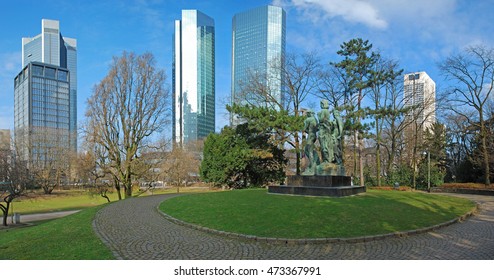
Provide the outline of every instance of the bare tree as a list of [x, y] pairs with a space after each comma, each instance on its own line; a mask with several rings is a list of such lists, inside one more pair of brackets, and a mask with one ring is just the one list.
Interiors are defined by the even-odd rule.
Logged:
[[32, 177], [28, 169], [27, 162], [22, 160], [19, 156], [16, 148], [13, 152], [9, 149], [2, 149], [0, 152], [0, 210], [2, 210], [3, 216], [3, 225], [7, 227], [7, 222], [8, 214], [12, 201], [16, 198], [24, 195], [26, 190], [32, 185]]
[[345, 94], [350, 90], [347, 88], [348, 84], [346, 80], [346, 76], [343, 69], [336, 67], [331, 63], [324, 66], [318, 74], [319, 78], [319, 86], [318, 91], [315, 95], [320, 98], [328, 100], [333, 106], [339, 110], [344, 110], [345, 108], [343, 105], [349, 102], [346, 98], [349, 97]]
[[69, 145], [69, 131], [60, 129], [45, 127], [32, 128], [29, 134], [29, 143], [28, 147], [30, 159], [28, 165], [29, 169], [35, 180], [37, 185], [41, 187], [45, 194], [51, 194], [54, 189], [64, 184], [67, 184], [70, 173], [70, 165], [71, 151]]
[[[471, 46], [461, 53], [452, 55], [440, 63], [439, 66], [442, 73], [453, 85], [446, 93], [451, 104], [450, 109], [457, 114], [464, 116], [470, 125], [477, 128], [480, 133], [482, 156], [484, 172], [484, 183], [488, 188], [490, 185], [490, 174], [488, 144], [488, 133], [486, 125], [488, 103], [492, 95], [494, 84], [494, 49], [483, 46]], [[470, 118], [467, 113], [471, 111], [475, 112], [475, 118]]]
[[401, 77], [393, 80], [387, 85], [386, 94], [388, 113], [385, 117], [383, 123], [384, 126], [383, 131], [383, 141], [387, 156], [386, 165], [385, 169], [387, 174], [391, 174], [394, 168], [399, 165], [396, 159], [400, 157], [403, 145], [403, 133], [408, 124], [405, 120], [404, 116], [410, 108], [404, 106], [405, 103], [403, 97], [403, 81]]
[[171, 152], [168, 155], [166, 159], [162, 164], [162, 170], [164, 175], [167, 179], [169, 181], [177, 187], [177, 192], [179, 192], [180, 186], [186, 186], [190, 182], [198, 178], [199, 174], [199, 169], [200, 161], [196, 152], [195, 154], [193, 147], [196, 143], [189, 143], [187, 147], [183, 147], [175, 146]]
[[89, 99], [86, 114], [88, 121], [85, 130], [87, 140], [93, 142], [96, 148], [98, 160], [101, 166], [112, 175], [117, 192], [123, 186], [126, 198], [132, 196], [132, 186], [137, 160], [145, 144], [147, 138], [157, 132], [161, 131], [168, 122], [167, 116], [169, 99], [169, 91], [165, 86], [166, 76], [164, 70], [156, 69], [153, 54], [147, 53], [140, 55], [124, 52], [121, 57], [114, 57], [107, 75], [93, 90], [93, 94]]
[[[424, 96], [424, 99], [422, 103], [416, 103], [411, 106], [407, 106], [403, 125], [404, 131], [405, 157], [409, 160], [409, 164], [412, 169], [412, 188], [416, 189], [417, 176], [419, 160], [422, 156], [424, 145], [424, 134], [427, 129], [430, 128], [433, 123], [429, 122], [431, 115], [435, 113], [435, 106], [440, 100], [436, 99], [435, 95]], [[406, 98], [414, 98], [414, 93]], [[407, 99], [403, 102], [407, 103]]]
[[[256, 71], [251, 71], [249, 81], [241, 85], [242, 99], [254, 106], [265, 106], [279, 112], [283, 111], [296, 119], [302, 116], [302, 105], [309, 96], [315, 94], [318, 87], [319, 77], [318, 73], [320, 68], [319, 59], [315, 53], [306, 53], [300, 56], [293, 54], [289, 54], [284, 57], [277, 58], [269, 62], [269, 69], [268, 73], [260, 73]], [[301, 139], [299, 131], [301, 128], [288, 131], [282, 129], [278, 129], [276, 138], [282, 144], [288, 143], [295, 150], [296, 156], [296, 172], [300, 175], [300, 163]], [[284, 92], [279, 90], [281, 85], [285, 85]]]
[[383, 146], [382, 135], [384, 120], [388, 115], [396, 113], [388, 105], [388, 96], [393, 86], [393, 82], [402, 75], [403, 70], [398, 69], [398, 62], [386, 60], [381, 57], [378, 57], [374, 70], [375, 74], [373, 83], [372, 83], [369, 95], [371, 100], [373, 101], [374, 107], [371, 111], [371, 115], [374, 117], [375, 125], [374, 123], [375, 129], [376, 171], [377, 185], [381, 186], [381, 176], [382, 172], [381, 163], [381, 147]]

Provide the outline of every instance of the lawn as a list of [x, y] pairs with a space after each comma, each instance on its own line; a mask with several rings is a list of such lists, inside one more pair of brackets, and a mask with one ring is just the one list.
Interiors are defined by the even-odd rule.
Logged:
[[[73, 191], [65, 192], [60, 191], [50, 195], [38, 195], [14, 200], [14, 211], [24, 214], [87, 208], [75, 214], [55, 220], [36, 222], [34, 226], [19, 228], [13, 227], [9, 229], [0, 230], [0, 260], [95, 260], [114, 259], [113, 255], [95, 234], [92, 227], [92, 223], [94, 216], [98, 210], [105, 206], [106, 199], [96, 196], [92, 196], [85, 192], [77, 192]], [[207, 190], [207, 188], [181, 188], [179, 192], [194, 192]], [[176, 188], [153, 191], [154, 194], [178, 192]], [[113, 194], [112, 201], [117, 201], [116, 194]], [[148, 195], [153, 193], [142, 194]]]
[[10, 259], [17, 260], [23, 259], [28, 260], [91, 260], [114, 259], [113, 255], [95, 234], [92, 228], [92, 221], [95, 214], [102, 206], [90, 208], [66, 217], [54, 220], [42, 222], [35, 226], [0, 231], [0, 259], [6, 260]]
[[340, 198], [289, 196], [268, 194], [265, 189], [259, 190], [246, 190], [190, 195], [168, 199], [160, 205], [160, 210], [174, 217], [184, 221], [219, 230], [263, 237], [292, 238], [343, 238], [382, 234], [400, 231], [412, 230], [426, 227], [445, 222], [460, 216], [472, 210], [475, 206], [473, 202], [458, 198], [447, 196], [417, 192], [407, 192], [371, 190], [362, 195]]
[[[47, 195], [38, 193], [27, 193], [27, 195], [14, 200], [9, 211], [9, 215], [13, 213], [27, 214], [60, 211], [73, 210], [86, 208], [101, 205], [107, 203], [107, 200], [97, 194], [91, 193], [87, 191], [80, 191], [76, 190], [64, 191], [55, 190], [52, 194]], [[177, 188], [168, 188], [166, 189], [158, 189], [140, 194], [143, 196], [153, 194], [177, 193]], [[184, 187], [180, 188], [180, 192], [189, 192], [208, 191], [207, 187]], [[118, 200], [117, 194], [114, 192], [109, 194], [110, 200], [114, 202]], [[133, 194], [136, 195], [137, 191]]]

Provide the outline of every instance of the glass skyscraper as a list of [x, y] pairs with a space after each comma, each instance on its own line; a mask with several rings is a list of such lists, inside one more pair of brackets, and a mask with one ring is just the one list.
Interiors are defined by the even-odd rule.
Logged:
[[[22, 39], [22, 60], [23, 70], [14, 78], [14, 134], [17, 142], [25, 149], [30, 149], [29, 157], [34, 157], [33, 153], [42, 153], [48, 149], [48, 141], [51, 149], [55, 145], [61, 148], [66, 148], [73, 151], [77, 151], [77, 44], [75, 39], [67, 38], [61, 35], [58, 21], [42, 19], [42, 33], [34, 37]], [[24, 157], [29, 156], [25, 150]]]
[[248, 93], [242, 93], [243, 85], [248, 84], [253, 74], [264, 76], [263, 82], [271, 84], [263, 86], [269, 86], [272, 95], [280, 102], [282, 102], [282, 94], [284, 89], [283, 72], [278, 67], [272, 67], [276, 60], [282, 62], [285, 56], [286, 18], [285, 12], [281, 7], [271, 6], [262, 6], [248, 11], [236, 14], [233, 18], [232, 25], [232, 103], [254, 103], [249, 100], [244, 100], [249, 97]]
[[182, 10], [182, 20], [176, 20], [173, 41], [172, 85], [173, 95], [173, 115], [172, 120], [173, 124], [172, 135], [174, 142], [180, 145], [205, 138], [208, 134], [215, 131], [215, 35], [214, 20], [201, 12], [196, 10]]

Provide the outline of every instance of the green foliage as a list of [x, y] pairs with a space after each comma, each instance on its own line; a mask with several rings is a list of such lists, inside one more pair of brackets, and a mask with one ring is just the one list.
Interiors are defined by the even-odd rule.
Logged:
[[473, 162], [468, 158], [466, 158], [458, 164], [455, 169], [453, 174], [456, 174], [454, 178], [450, 178], [454, 181], [466, 183], [469, 182], [481, 182], [484, 174], [483, 170], [480, 166]]
[[[435, 162], [431, 158], [430, 169], [430, 183], [431, 187], [436, 187], [441, 185], [444, 183], [445, 171]], [[428, 183], [428, 161], [425, 155], [424, 158], [420, 163], [418, 167], [417, 186], [418, 189], [427, 189]]]
[[432, 188], [443, 184], [446, 173], [446, 144], [447, 146], [445, 126], [437, 121], [433, 126], [425, 131], [424, 140], [424, 148], [426, 151], [419, 163], [418, 167], [418, 171], [416, 184], [418, 188], [427, 189], [429, 177], [429, 164], [428, 153], [430, 153], [430, 184]]
[[402, 164], [393, 169], [390, 173], [386, 178], [386, 181], [388, 185], [392, 185], [397, 182], [401, 186], [411, 186], [412, 182], [413, 171], [408, 165], [404, 164]]
[[272, 182], [282, 181], [284, 178], [284, 168], [287, 162], [284, 156], [284, 151], [269, 141], [270, 135], [251, 128], [246, 124], [242, 124], [235, 128], [225, 127], [220, 134], [212, 134], [208, 136], [204, 144], [204, 158], [201, 163], [200, 172], [201, 178], [206, 182], [214, 183], [218, 185], [226, 185], [232, 188], [244, 188], [252, 186], [262, 186]]
[[344, 72], [346, 84], [345, 88], [349, 92], [345, 92], [346, 97], [345, 108], [347, 113], [346, 128], [350, 131], [358, 131], [362, 133], [370, 129], [370, 124], [360, 122], [368, 113], [369, 108], [362, 108], [361, 103], [364, 96], [364, 90], [369, 89], [375, 81], [378, 74], [373, 69], [379, 58], [379, 54], [371, 51], [372, 47], [368, 40], [357, 38], [343, 43], [340, 47], [341, 49], [336, 53], [345, 58], [338, 63], [334, 63], [335, 67], [342, 69]]
[[266, 132], [267, 133], [275, 132], [278, 137], [270, 139], [284, 143], [288, 138], [290, 133], [299, 133], [303, 128], [304, 117], [291, 115], [285, 110], [277, 110], [267, 107], [262, 106], [244, 105], [234, 104], [232, 105], [227, 105], [227, 109], [229, 112], [239, 116], [239, 118], [246, 122], [249, 128], [253, 130]]
[[442, 171], [446, 171], [446, 147], [447, 143], [446, 134], [446, 127], [441, 123], [435, 122], [432, 127], [426, 130], [424, 138], [425, 138], [425, 148], [430, 154], [431, 161], [435, 163]]
[[238, 190], [214, 193], [183, 196], [167, 200], [160, 205], [160, 210], [176, 218], [203, 226], [223, 231], [266, 237], [291, 238], [325, 238], [329, 237], [338, 238], [362, 236], [418, 229], [442, 223], [464, 214], [474, 208], [474, 202], [450, 196], [434, 195], [419, 192], [387, 191], [369, 191], [364, 195], [339, 198], [273, 195], [269, 194], [264, 190]]
[[75, 214], [62, 218], [42, 223], [31, 227], [15, 229], [7, 231], [0, 231], [0, 259], [22, 260], [91, 260], [114, 259], [111, 252], [94, 233], [92, 226], [92, 221], [96, 213], [102, 206], [87, 209]]

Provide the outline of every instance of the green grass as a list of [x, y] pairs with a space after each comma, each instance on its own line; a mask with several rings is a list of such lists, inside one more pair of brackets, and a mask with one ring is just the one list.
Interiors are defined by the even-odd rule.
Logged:
[[292, 238], [343, 238], [381, 234], [418, 229], [445, 222], [460, 216], [473, 209], [474, 203], [467, 200], [453, 197], [414, 192], [380, 191], [371, 190], [364, 194], [356, 196], [339, 198], [288, 196], [267, 194], [267, 190], [243, 190], [235, 191], [190, 195], [168, 199], [160, 205], [160, 210], [174, 217], [184, 221], [219, 230], [263, 237]]
[[0, 259], [27, 260], [90, 260], [115, 259], [110, 251], [100, 240], [95, 234], [92, 228], [92, 221], [95, 214], [102, 206], [90, 208], [66, 217], [49, 221], [41, 222], [35, 226], [5, 230], [0, 231]]
[[[72, 192], [55, 192], [49, 195], [37, 195], [29, 194], [29, 196], [15, 199], [9, 213], [13, 213], [14, 212], [22, 214], [27, 214], [49, 212], [72, 210], [92, 207], [105, 204], [107, 200], [99, 196], [92, 196], [85, 192], [70, 191]], [[117, 201], [116, 195], [112, 201]]]
[[[32, 193], [28, 193], [28, 195], [20, 198], [16, 198], [11, 206], [9, 214], [15, 213], [26, 214], [39, 213], [61, 211], [81, 209], [101, 205], [107, 203], [106, 199], [98, 195], [83, 191], [55, 191], [49, 195]], [[170, 188], [168, 189], [160, 189], [142, 194], [142, 196], [154, 194], [177, 193], [177, 188]], [[188, 187], [186, 188], [180, 188], [180, 192], [195, 192], [208, 190], [205, 188], [196, 188]], [[109, 193], [110, 201], [117, 201], [118, 197], [116, 193]]]

